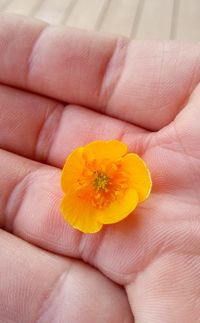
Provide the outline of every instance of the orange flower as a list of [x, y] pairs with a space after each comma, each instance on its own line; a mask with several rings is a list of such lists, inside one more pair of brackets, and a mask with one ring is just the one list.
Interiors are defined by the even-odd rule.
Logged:
[[65, 194], [61, 204], [61, 211], [66, 221], [75, 228], [85, 233], [92, 233], [97, 232], [102, 228], [103, 224], [109, 224], [118, 222], [126, 217], [136, 208], [137, 204], [145, 200], [150, 194], [152, 184], [150, 174], [143, 160], [137, 154], [131, 153], [127, 153], [127, 145], [116, 140], [110, 141], [96, 141], [74, 150], [67, 159], [62, 172], [62, 188]]

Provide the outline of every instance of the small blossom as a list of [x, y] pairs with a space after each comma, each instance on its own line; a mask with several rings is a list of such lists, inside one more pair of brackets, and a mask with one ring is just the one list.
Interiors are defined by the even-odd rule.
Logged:
[[136, 207], [140, 203], [146, 199], [150, 193], [152, 184], [149, 171], [143, 160], [136, 154], [127, 152], [127, 145], [117, 140], [110, 141], [98, 141], [92, 142], [83, 147], [79, 147], [72, 152], [67, 159], [63, 168], [61, 181], [62, 187], [65, 194], [61, 204], [61, 211], [65, 219], [70, 225], [84, 233], [93, 233], [97, 232], [102, 228], [103, 224], [110, 224], [118, 222], [127, 217]]

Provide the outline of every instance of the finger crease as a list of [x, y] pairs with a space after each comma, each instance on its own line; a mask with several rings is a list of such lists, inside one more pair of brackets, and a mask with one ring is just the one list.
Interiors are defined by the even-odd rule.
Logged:
[[80, 237], [78, 249], [79, 253], [79, 258], [83, 260], [85, 263], [89, 263], [91, 265], [95, 266], [95, 262], [96, 264], [98, 261], [98, 255], [104, 240], [106, 234], [107, 228], [105, 228], [97, 234], [94, 238], [94, 236], [88, 236], [84, 234], [81, 234]]
[[25, 83], [27, 88], [32, 87], [28, 85], [31, 83], [31, 75], [34, 68], [34, 60], [37, 50], [38, 45], [43, 36], [46, 32], [48, 30], [49, 26], [46, 22], [45, 24], [39, 32], [36, 37], [36, 38], [33, 43], [30, 50], [29, 55], [28, 53], [27, 66], [26, 72]]
[[56, 310], [56, 306], [55, 306], [57, 299], [62, 291], [62, 289], [68, 278], [73, 266], [73, 262], [70, 262], [69, 266], [63, 270], [55, 280], [51, 286], [46, 292], [43, 297], [43, 301], [42, 301], [38, 311], [38, 316], [35, 321], [37, 323], [41, 323], [45, 321], [45, 323], [49, 312], [52, 308]]
[[[38, 169], [34, 171], [29, 171], [26, 175], [20, 178], [20, 180], [15, 183], [12, 188], [10, 192], [7, 200], [5, 205], [5, 209], [4, 218], [5, 216], [4, 223], [4, 227], [7, 231], [12, 232], [14, 231], [14, 224], [18, 214], [19, 213], [25, 199], [25, 198], [30, 182], [34, 175], [38, 170]], [[38, 166], [39, 169], [43, 166]]]
[[64, 105], [61, 103], [56, 103], [55, 107], [49, 112], [48, 110], [46, 114], [46, 115], [43, 121], [43, 122], [38, 130], [38, 133], [36, 138], [34, 159], [44, 163], [48, 163], [49, 159], [48, 157], [50, 153], [50, 152], [53, 142], [61, 121], [64, 109]]
[[102, 77], [100, 87], [99, 96], [99, 100], [104, 102], [103, 103], [102, 108], [102, 112], [106, 113], [110, 102], [115, 92], [115, 91], [119, 84], [121, 77], [123, 73], [126, 57], [127, 54], [128, 42], [125, 38], [120, 37], [117, 40], [112, 51], [112, 52], [105, 65], [102, 73]]

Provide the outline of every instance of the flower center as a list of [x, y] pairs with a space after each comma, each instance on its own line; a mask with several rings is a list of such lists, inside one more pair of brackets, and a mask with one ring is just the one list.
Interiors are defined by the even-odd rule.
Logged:
[[98, 172], [96, 178], [95, 178], [93, 183], [96, 190], [106, 190], [106, 189], [108, 186], [109, 182], [109, 178], [106, 174], [102, 172]]
[[88, 162], [82, 172], [82, 176], [78, 179], [77, 184], [76, 193], [79, 198], [84, 200], [91, 204], [97, 209], [101, 209], [105, 208], [121, 196], [122, 196], [128, 187], [128, 174], [124, 170], [120, 163], [116, 163], [105, 161], [101, 161], [101, 163], [97, 164], [96, 160], [92, 160], [90, 163]]

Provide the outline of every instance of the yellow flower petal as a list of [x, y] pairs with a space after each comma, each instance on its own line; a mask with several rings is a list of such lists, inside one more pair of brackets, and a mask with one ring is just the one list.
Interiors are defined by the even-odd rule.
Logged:
[[78, 147], [80, 148], [75, 149], [68, 157], [65, 163], [65, 165], [62, 172], [61, 183], [63, 191], [66, 193], [74, 189], [74, 185], [76, 185], [76, 180], [79, 178], [83, 168], [84, 168], [84, 164], [85, 162], [83, 158], [82, 157], [83, 149], [85, 148], [81, 147]]
[[64, 218], [70, 225], [84, 233], [93, 233], [98, 232], [102, 227], [102, 223], [98, 222], [93, 208], [87, 203], [80, 203], [80, 202], [77, 198], [70, 194], [68, 194], [64, 196], [64, 197], [61, 204], [61, 213], [63, 214]]
[[127, 153], [127, 145], [117, 140], [105, 141], [98, 140], [100, 141], [95, 141], [86, 145], [84, 148], [84, 152], [83, 155], [88, 158], [90, 159], [94, 158], [98, 160], [99, 159], [110, 159], [114, 161], [114, 160], [118, 159], [123, 156]]
[[138, 194], [139, 199], [139, 203], [145, 200], [149, 195], [151, 190], [152, 184], [150, 173], [145, 163], [137, 154], [129, 153], [124, 158], [123, 157], [121, 162], [124, 168], [130, 175], [131, 186], [135, 188]]
[[97, 232], [101, 229], [103, 224], [109, 224], [119, 222], [130, 214], [136, 207], [138, 203], [146, 199], [150, 192], [152, 184], [150, 174], [144, 161], [137, 155], [132, 153], [127, 154], [127, 145], [116, 140], [110, 141], [97, 141], [76, 149], [69, 156], [66, 161], [62, 174], [62, 188], [65, 194], [66, 194], [62, 201], [61, 207], [61, 211], [66, 221], [75, 228], [85, 233], [92, 233]]
[[135, 189], [128, 189], [122, 197], [116, 200], [106, 208], [101, 210], [96, 211], [97, 219], [104, 224], [109, 224], [118, 222], [125, 218], [136, 208], [138, 201], [138, 195]]

